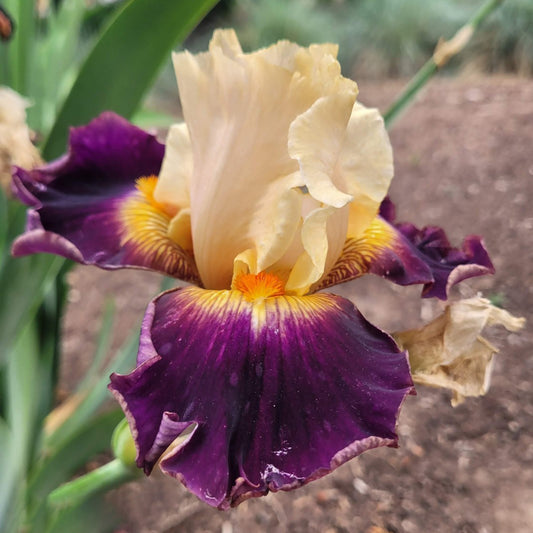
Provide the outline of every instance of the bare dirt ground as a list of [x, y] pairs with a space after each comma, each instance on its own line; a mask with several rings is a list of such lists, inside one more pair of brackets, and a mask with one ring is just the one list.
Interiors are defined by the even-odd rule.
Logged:
[[[419, 387], [418, 396], [407, 399], [399, 422], [400, 448], [369, 451], [326, 477], [296, 491], [248, 501], [228, 512], [218, 512], [201, 503], [177, 482], [157, 474], [116, 491], [111, 499], [124, 515], [122, 531], [130, 533], [231, 532], [352, 533], [530, 533], [533, 529], [533, 335], [529, 326], [518, 335], [496, 330], [490, 339], [500, 347], [488, 396], [470, 400], [453, 410], [446, 392]], [[470, 296], [479, 291], [502, 302], [509, 311], [528, 318], [529, 325], [533, 322], [533, 80], [484, 78], [471, 80], [439, 80], [431, 84], [393, 128], [391, 136], [395, 154], [396, 174], [391, 194], [398, 207], [398, 220], [445, 227], [452, 242], [458, 244], [465, 234], [483, 234], [497, 271], [495, 276], [464, 283], [455, 296]], [[80, 267], [72, 273], [72, 304], [65, 323], [65, 363], [63, 373], [69, 382], [82, 375], [98, 323], [104, 295], [116, 294], [119, 315], [116, 343], [141, 318], [145, 305], [157, 292], [158, 276], [136, 272], [108, 273]], [[371, 321], [389, 331], [417, 326], [439, 310], [436, 304], [418, 299], [419, 289], [393, 287], [384, 281], [370, 276], [338, 288], [338, 292], [350, 297]], [[402, 87], [398, 82], [360, 84], [360, 101], [385, 109]]]

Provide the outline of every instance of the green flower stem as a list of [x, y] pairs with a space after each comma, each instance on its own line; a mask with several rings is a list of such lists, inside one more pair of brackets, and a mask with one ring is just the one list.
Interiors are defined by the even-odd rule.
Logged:
[[91, 496], [104, 492], [121, 485], [126, 482], [136, 479], [139, 475], [139, 470], [125, 465], [119, 458], [114, 460], [70, 482], [64, 484], [53, 491], [48, 497], [48, 503], [50, 507], [57, 509], [75, 506]]
[[385, 125], [390, 128], [394, 122], [405, 108], [410, 104], [414, 97], [419, 91], [435, 74], [442, 67], [454, 56], [462, 50], [480, 25], [504, 0], [488, 0], [472, 17], [468, 23], [462, 27], [450, 41], [440, 42], [437, 46], [434, 54], [421, 68], [408, 84], [401, 94], [384, 114]]

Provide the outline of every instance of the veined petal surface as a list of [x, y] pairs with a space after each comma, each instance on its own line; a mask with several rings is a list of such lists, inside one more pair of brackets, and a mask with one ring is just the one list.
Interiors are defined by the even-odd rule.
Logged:
[[372, 222], [362, 235], [357, 236], [349, 234], [345, 242], [343, 250], [339, 258], [326, 277], [317, 284], [314, 290], [320, 290], [336, 284], [352, 280], [368, 273], [375, 274], [401, 285], [408, 285], [422, 283], [426, 284], [433, 282], [433, 276], [430, 268], [420, 257], [412, 245], [400, 231], [378, 216]]
[[[55, 162], [31, 171], [17, 169], [13, 179], [14, 189], [21, 200], [31, 207], [29, 211], [26, 232], [16, 240], [13, 246], [13, 253], [18, 256], [39, 252], [55, 253], [85, 264], [92, 264], [109, 269], [135, 267], [152, 269], [177, 277], [193, 281], [198, 279], [193, 259], [178, 242], [169, 237], [169, 227], [177, 213], [175, 207], [155, 201], [153, 194], [165, 147], [152, 136], [137, 128], [113, 113], [104, 113], [86, 126], [72, 129], [68, 154]], [[190, 237], [182, 239], [190, 243]]]
[[[245, 280], [236, 284], [244, 290], [210, 291], [193, 287], [162, 293], [148, 308], [143, 325], [137, 368], [127, 376], [112, 375], [110, 387], [126, 412], [138, 449], [137, 463], [149, 473], [159, 459], [163, 471], [179, 479], [197, 496], [212, 506], [223, 508], [236, 505], [246, 498], [264, 495], [269, 491], [290, 490], [324, 475], [351, 458], [370, 448], [397, 445], [395, 429], [399, 408], [406, 394], [413, 390], [405, 352], [400, 351], [390, 337], [367, 322], [349, 301], [335, 295], [319, 294], [301, 297], [287, 296], [279, 292], [283, 285], [271, 284], [269, 291], [254, 289]], [[192, 430], [185, 440], [165, 451], [185, 428]]]

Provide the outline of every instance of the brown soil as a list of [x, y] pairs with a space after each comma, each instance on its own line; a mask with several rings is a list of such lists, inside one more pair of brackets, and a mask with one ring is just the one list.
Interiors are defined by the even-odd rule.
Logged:
[[[453, 410], [446, 392], [419, 387], [418, 396], [408, 398], [399, 421], [400, 448], [369, 451], [326, 477], [294, 492], [273, 494], [246, 502], [230, 512], [218, 512], [201, 503], [177, 482], [158, 474], [120, 489], [111, 498], [124, 514], [123, 527], [128, 533], [169, 532], [204, 532], [243, 533], [259, 531], [277, 532], [448, 533], [527, 533], [533, 530], [533, 335], [527, 327], [520, 335], [496, 331], [490, 339], [500, 347], [488, 396], [470, 400]], [[390, 194], [397, 204], [399, 220], [443, 226], [456, 245], [465, 234], [483, 234], [498, 272], [495, 276], [464, 283], [456, 295], [470, 296], [478, 291], [504, 302], [506, 309], [533, 320], [533, 253], [531, 236], [533, 227], [533, 84], [532, 80], [492, 79], [435, 81], [397, 123], [391, 133], [396, 163], [396, 177]], [[70, 383], [82, 374], [98, 324], [97, 318], [105, 295], [116, 295], [119, 314], [116, 337], [117, 344], [140, 318], [147, 301], [157, 293], [158, 276], [139, 272], [108, 273], [81, 267], [72, 273], [72, 304], [66, 320], [64, 375]], [[370, 276], [338, 288], [338, 292], [350, 297], [371, 321], [389, 331], [418, 325], [438, 311], [438, 304], [418, 299], [419, 288], [403, 289]], [[360, 101], [385, 108], [402, 87], [399, 83], [361, 84]]]

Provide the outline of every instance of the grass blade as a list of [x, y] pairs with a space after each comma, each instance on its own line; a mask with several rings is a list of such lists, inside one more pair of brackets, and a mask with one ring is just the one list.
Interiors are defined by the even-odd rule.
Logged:
[[109, 350], [111, 343], [111, 338], [113, 329], [115, 312], [114, 302], [110, 300], [106, 303], [98, 336], [96, 343], [96, 349], [93, 357], [91, 360], [91, 364], [84, 377], [77, 387], [77, 393], [93, 387], [94, 383], [98, 378], [100, 368]]
[[61, 446], [54, 450], [53, 454], [42, 458], [30, 478], [28, 490], [32, 501], [43, 503], [43, 499], [55, 488], [66, 481], [80, 468], [96, 455], [109, 449], [110, 447], [112, 433], [117, 425], [125, 416], [118, 407], [112, 410], [96, 415], [78, 431], [65, 440]]
[[131, 0], [121, 9], [102, 35], [86, 59], [46, 141], [43, 150], [44, 159], [56, 158], [65, 148], [69, 126], [85, 123], [104, 110], [112, 110], [128, 118], [134, 113], [146, 91], [152, 84], [162, 64], [166, 60], [171, 49], [184, 39], [195, 26], [215, 4], [217, 0], [160, 0], [156, 3], [151, 0]]
[[2, 4], [14, 20], [16, 25], [12, 38], [7, 47], [7, 58], [8, 66], [7, 78], [4, 82], [20, 93], [27, 94], [28, 85], [29, 63], [31, 58], [32, 50], [34, 45], [35, 25], [35, 15], [34, 2], [22, 0], [5, 0]]
[[110, 396], [106, 386], [109, 379], [109, 375], [113, 372], [124, 372], [130, 369], [134, 366], [139, 340], [139, 333], [135, 331], [117, 352], [109, 364], [102, 372], [99, 378], [88, 391], [85, 391], [79, 402], [75, 403], [72, 414], [56, 429], [52, 433], [45, 437], [44, 452], [46, 454], [51, 453], [64, 442], [81, 429], [84, 425]]

